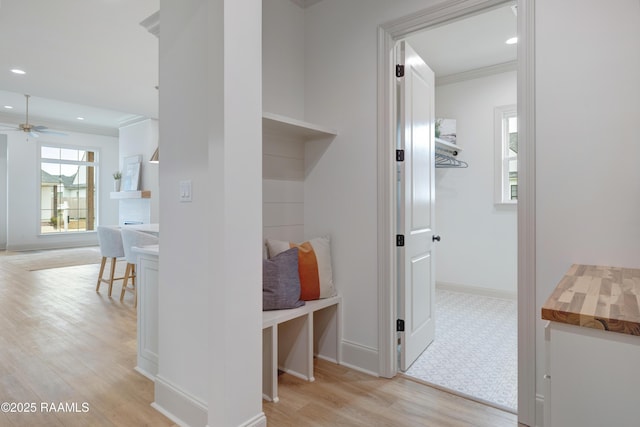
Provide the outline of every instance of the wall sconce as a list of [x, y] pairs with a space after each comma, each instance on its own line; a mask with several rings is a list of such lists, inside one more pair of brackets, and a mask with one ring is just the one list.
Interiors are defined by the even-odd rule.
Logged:
[[159, 163], [159, 148], [160, 147], [156, 148], [149, 161], [151, 163]]

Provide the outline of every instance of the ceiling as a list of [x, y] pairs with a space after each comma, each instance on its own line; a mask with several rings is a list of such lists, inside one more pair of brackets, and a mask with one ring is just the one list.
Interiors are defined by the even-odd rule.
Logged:
[[[158, 118], [158, 38], [139, 24], [159, 10], [159, 0], [0, 0], [0, 89], [0, 123], [24, 124], [25, 106], [24, 94], [30, 94], [30, 123], [60, 130], [90, 129], [97, 133], [104, 129], [115, 133], [124, 124], [146, 117]], [[516, 17], [508, 5], [426, 31], [410, 38], [410, 42], [439, 77], [516, 60], [516, 47], [505, 45], [505, 39], [516, 35]], [[304, 8], [320, 0], [291, 0]], [[27, 74], [18, 76], [9, 71], [13, 68], [23, 69]], [[14, 106], [10, 111], [5, 105]]]
[[513, 1], [498, 8], [425, 31], [408, 39], [409, 43], [433, 70], [437, 78], [459, 74], [473, 70], [477, 70], [500, 64], [506, 64], [515, 62], [517, 58], [517, 46], [505, 44], [506, 40], [517, 35], [517, 25], [516, 16], [512, 8]]
[[[74, 126], [117, 128], [122, 124], [141, 117], [158, 117], [158, 94], [155, 88], [158, 83], [158, 39], [139, 23], [159, 10], [159, 0], [1, 0], [0, 5], [0, 83], [0, 122], [23, 123], [25, 111], [25, 94], [30, 94], [30, 123], [39, 124], [38, 120], [57, 123], [59, 128]], [[17, 75], [10, 72], [14, 67], [26, 71], [26, 75]], [[4, 109], [9, 104], [13, 109]], [[76, 117], [85, 117], [82, 122]]]

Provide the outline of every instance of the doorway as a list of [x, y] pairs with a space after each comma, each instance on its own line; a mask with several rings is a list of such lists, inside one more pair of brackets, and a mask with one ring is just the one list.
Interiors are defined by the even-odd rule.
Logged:
[[[517, 33], [515, 3], [507, 3], [482, 13], [412, 35], [405, 40], [433, 70], [436, 76], [435, 95], [435, 186], [435, 232], [442, 239], [434, 245], [436, 339], [407, 367], [400, 366], [405, 375], [418, 381], [515, 413], [517, 408], [517, 133], [515, 112], [517, 101], [517, 47], [513, 39]], [[507, 105], [513, 106], [514, 116], [503, 123], [513, 125], [503, 133], [502, 113]], [[502, 200], [502, 181], [514, 191]], [[494, 195], [495, 180], [499, 192]]]
[[[8, 164], [7, 161], [8, 148], [7, 137], [5, 134], [0, 134], [0, 186], [3, 190], [2, 194], [7, 195]], [[8, 229], [7, 228], [7, 220], [8, 222], [7, 209], [8, 209], [6, 196], [1, 198], [0, 199], [0, 251], [6, 250]]]
[[[429, 28], [433, 28], [474, 15], [504, 6], [505, 1], [492, 1], [470, 2], [447, 2], [383, 25], [379, 29], [379, 85], [381, 94], [379, 106], [380, 124], [378, 131], [380, 136], [379, 191], [379, 239], [382, 247], [379, 252], [380, 278], [380, 340], [390, 345], [381, 345], [380, 375], [392, 377], [399, 371], [395, 357], [396, 317], [396, 295], [395, 280], [397, 276], [394, 252], [395, 248], [395, 214], [390, 207], [395, 199], [395, 162], [385, 156], [395, 135], [394, 121], [395, 106], [392, 100], [393, 90], [392, 52], [396, 43]], [[518, 406], [519, 422], [528, 425], [534, 425], [537, 406], [535, 392], [535, 308], [534, 304], [535, 260], [533, 178], [534, 165], [533, 160], [533, 64], [533, 8], [529, 2], [522, 0], [518, 2], [518, 33], [521, 39], [518, 44], [518, 109], [520, 149], [519, 154], [518, 223], [517, 227], [518, 243], [517, 269], [518, 315]]]

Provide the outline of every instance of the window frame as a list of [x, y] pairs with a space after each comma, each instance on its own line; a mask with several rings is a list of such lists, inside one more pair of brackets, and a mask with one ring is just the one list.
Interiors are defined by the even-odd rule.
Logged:
[[511, 197], [512, 191], [509, 174], [509, 163], [511, 159], [509, 155], [509, 145], [508, 130], [505, 124], [509, 118], [517, 117], [517, 104], [509, 105], [494, 107], [494, 152], [495, 156], [494, 163], [494, 205], [508, 205], [517, 206], [517, 199], [512, 201]]
[[[99, 147], [60, 143], [49, 141], [38, 141], [37, 148], [37, 165], [36, 169], [37, 177], [36, 191], [37, 201], [36, 227], [38, 236], [70, 236], [74, 235], [96, 233], [99, 222], [99, 213], [100, 163], [101, 154]], [[72, 165], [94, 167], [94, 230], [74, 230], [43, 233], [42, 228], [42, 163], [56, 163], [66, 165]], [[42, 156], [43, 147], [65, 150], [75, 150], [95, 153], [95, 162], [72, 160], [54, 159]]]

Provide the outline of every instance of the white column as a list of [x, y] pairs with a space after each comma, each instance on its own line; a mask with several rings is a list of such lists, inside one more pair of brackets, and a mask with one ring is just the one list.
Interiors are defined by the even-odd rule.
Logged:
[[[162, 253], [160, 261], [159, 310], [159, 370], [156, 382], [155, 406], [169, 415], [190, 425], [228, 426], [267, 425], [261, 409], [262, 352], [261, 311], [262, 244], [261, 101], [261, 0], [161, 0], [160, 61], [160, 148], [163, 158], [160, 170]], [[179, 202], [179, 183], [183, 180], [192, 180], [192, 202]]]

